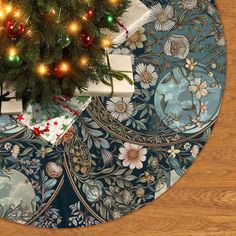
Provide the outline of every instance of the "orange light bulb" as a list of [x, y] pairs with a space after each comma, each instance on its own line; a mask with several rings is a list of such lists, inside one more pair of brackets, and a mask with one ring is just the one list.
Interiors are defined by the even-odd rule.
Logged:
[[39, 75], [43, 77], [44, 76], [48, 74], [49, 73], [49, 69], [48, 66], [43, 63], [39, 64], [36, 68], [36, 71]]

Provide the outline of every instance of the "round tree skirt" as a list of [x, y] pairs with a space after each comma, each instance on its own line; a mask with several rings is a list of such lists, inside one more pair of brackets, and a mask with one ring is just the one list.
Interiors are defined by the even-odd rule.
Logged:
[[135, 84], [135, 93], [132, 98], [99, 98], [95, 97], [73, 127], [64, 137], [61, 145], [53, 148], [39, 137], [33, 136], [29, 130], [17, 126], [14, 120], [7, 116], [1, 116], [0, 124], [0, 216], [19, 223], [41, 227], [81, 227], [93, 225], [116, 219], [136, 210], [157, 198], [174, 184], [194, 162], [207, 140], [214, 125], [221, 105], [225, 78], [225, 41], [222, 25], [213, 2], [201, 0], [164, 0], [160, 1], [146, 0], [145, 4], [152, 9], [152, 21], [140, 29], [113, 53], [132, 55]]

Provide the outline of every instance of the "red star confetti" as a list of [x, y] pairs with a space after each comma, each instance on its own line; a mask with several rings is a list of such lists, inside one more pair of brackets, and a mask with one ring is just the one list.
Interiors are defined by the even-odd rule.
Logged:
[[25, 120], [24, 119], [23, 115], [19, 115], [17, 118], [18, 122], [19, 121]]

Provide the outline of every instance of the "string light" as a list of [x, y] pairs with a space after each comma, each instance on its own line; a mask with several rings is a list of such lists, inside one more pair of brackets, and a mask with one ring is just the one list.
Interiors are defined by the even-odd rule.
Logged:
[[36, 66], [36, 72], [42, 77], [49, 74], [49, 70], [48, 66], [43, 63], [42, 63]]
[[8, 14], [10, 14], [13, 8], [11, 4], [3, 4], [0, 2], [1, 7], [0, 12], [0, 20], [4, 20], [6, 18]]
[[107, 14], [106, 18], [109, 23], [113, 23], [114, 22], [114, 18], [111, 14]]
[[7, 50], [6, 57], [5, 56], [5, 61], [7, 65], [13, 68], [16, 68], [20, 66], [21, 62], [21, 60], [18, 54], [18, 52], [17, 48], [12, 46], [13, 47], [9, 47]]
[[101, 46], [104, 48], [108, 48], [112, 46], [112, 42], [110, 38], [107, 36], [106, 36], [102, 38], [101, 41]]
[[56, 10], [53, 8], [51, 8], [50, 11], [51, 14], [56, 15]]
[[109, 4], [113, 5], [117, 6], [116, 5], [120, 4], [120, 0], [108, 0]]
[[[17, 21], [22, 17], [23, 13], [22, 10], [18, 8], [18, 6], [13, 5], [10, 3], [4, 3], [0, 0], [0, 21], [5, 22], [5, 21], [9, 15], [11, 19], [8, 23], [12, 23], [9, 27], [9, 32], [8, 34], [9, 38], [20, 38], [24, 34], [20, 34], [23, 29], [25, 33], [25, 37], [32, 39], [34, 34], [30, 28], [26, 28], [24, 24]], [[70, 72], [72, 68], [71, 64], [65, 61], [60, 61], [52, 70], [51, 65], [47, 65], [43, 63], [36, 65], [35, 71], [39, 76], [43, 77], [51, 74], [57, 76], [59, 78], [66, 75]], [[94, 40], [94, 36], [89, 34], [89, 32], [84, 31], [80, 21], [76, 20], [68, 23], [66, 27], [68, 34], [80, 36], [84, 44], [84, 48], [88, 47], [92, 44]], [[7, 57], [10, 61], [14, 59], [16, 62], [16, 59], [20, 61], [17, 48], [12, 46], [7, 49]], [[83, 55], [78, 58], [78, 64], [81, 69], [87, 68], [90, 62], [90, 58], [86, 55]], [[84, 0], [88, 2], [89, 7], [86, 13], [79, 19], [87, 21], [91, 19], [95, 13], [93, 8], [91, 8], [90, 0]], [[100, 40], [100, 47], [104, 48], [108, 48], [112, 46], [112, 40], [107, 36], [103, 36]], [[114, 18], [112, 14], [108, 13], [105, 13], [106, 20], [111, 24], [114, 22]], [[116, 5], [120, 3], [120, 0], [107, 0], [110, 5]], [[53, 7], [49, 9], [48, 14], [53, 15], [57, 15], [57, 11]], [[71, 40], [69, 36], [67, 36], [64, 41], [70, 43]], [[18, 35], [13, 37], [13, 33], [15, 34], [16, 31], [18, 31]], [[60, 17], [60, 11], [58, 14], [58, 20]], [[0, 30], [6, 28], [0, 27]], [[25, 24], [27, 24], [27, 20], [25, 20]], [[14, 18], [17, 19], [15, 22]]]
[[76, 34], [80, 32], [82, 28], [81, 24], [78, 22], [70, 22], [67, 27], [67, 32], [68, 30], [69, 34]]
[[57, 65], [56, 65], [52, 72], [55, 77], [60, 78], [65, 78], [71, 71], [71, 66], [68, 62], [64, 61], [62, 61]]
[[13, 8], [11, 4], [7, 4], [5, 8], [6, 15], [7, 14], [9, 14], [12, 10]]
[[10, 47], [7, 51], [7, 53], [9, 56], [13, 56], [17, 55], [17, 51], [16, 47], [12, 47], [14, 46]]
[[20, 18], [22, 16], [22, 12], [19, 10], [17, 10], [15, 11], [13, 16], [15, 17], [13, 18]]
[[5, 17], [5, 15], [2, 9], [0, 9], [0, 20], [3, 20]]
[[64, 72], [64, 73], [68, 73], [70, 71], [70, 67], [69, 63], [65, 62], [61, 62], [59, 65], [60, 70]]
[[82, 55], [79, 59], [79, 66], [82, 68], [84, 68], [88, 66], [90, 60], [88, 56], [83, 55], [83, 57]]

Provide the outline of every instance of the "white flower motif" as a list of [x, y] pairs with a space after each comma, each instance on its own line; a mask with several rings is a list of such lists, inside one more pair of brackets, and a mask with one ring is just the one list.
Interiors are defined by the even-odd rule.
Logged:
[[158, 4], [152, 7], [151, 10], [150, 19], [151, 21], [155, 21], [154, 25], [156, 30], [159, 31], [169, 31], [175, 26], [175, 22], [173, 20], [174, 14], [173, 7], [169, 5], [168, 4], [164, 10], [159, 2]]
[[11, 149], [12, 145], [11, 143], [5, 143], [4, 148], [8, 151]]
[[183, 9], [187, 10], [191, 10], [195, 8], [196, 8], [197, 4], [197, 0], [181, 0], [182, 5]]
[[180, 153], [180, 150], [179, 149], [175, 149], [175, 147], [173, 146], [171, 146], [171, 149], [166, 152], [170, 153], [170, 157], [175, 158], [176, 156], [176, 154]]
[[198, 105], [199, 109], [201, 113], [206, 113], [208, 109], [208, 106], [204, 103], [200, 103], [202, 104]]
[[121, 217], [123, 215], [119, 212], [121, 211], [115, 210], [112, 212], [113, 219], [117, 219]]
[[131, 50], [135, 50], [137, 48], [143, 48], [143, 41], [144, 43], [147, 39], [144, 33], [145, 32], [145, 28], [143, 27], [142, 26], [139, 30], [129, 37], [125, 45], [126, 46], [128, 46]]
[[190, 92], [194, 93], [196, 94], [196, 98], [200, 100], [202, 96], [205, 97], [203, 96], [208, 96], [209, 93], [207, 89], [208, 88], [208, 84], [205, 80], [202, 84], [201, 79], [202, 78], [195, 78], [194, 80], [190, 81], [190, 85], [188, 87]]
[[147, 89], [156, 84], [158, 79], [158, 76], [153, 65], [149, 64], [150, 65], [146, 65], [142, 63], [137, 65], [136, 70], [135, 80], [138, 82], [140, 82], [140, 86], [141, 84], [142, 88]]
[[195, 158], [197, 158], [197, 157], [199, 153], [200, 152], [199, 147], [198, 145], [194, 145], [191, 151], [192, 156]]
[[143, 163], [146, 159], [147, 149], [135, 144], [127, 143], [128, 142], [124, 143], [124, 147], [122, 147], [119, 149], [120, 153], [118, 157], [121, 160], [123, 160], [122, 164], [126, 167], [129, 166], [131, 170], [135, 168], [140, 169], [143, 167]]
[[96, 181], [92, 180], [88, 180], [83, 184], [82, 189], [85, 194], [88, 201], [90, 202], [94, 202], [102, 196], [103, 190], [103, 185], [101, 181], [97, 180]]
[[134, 107], [133, 103], [130, 102], [130, 98], [128, 98], [114, 97], [107, 101], [106, 106], [107, 110], [111, 113], [112, 116], [120, 122], [121, 122], [128, 119], [133, 116], [134, 111]]
[[194, 118], [196, 119], [191, 119], [191, 122], [199, 128], [202, 128], [202, 123], [199, 118]]
[[11, 151], [13, 157], [16, 158], [17, 158], [20, 152], [20, 147], [18, 145], [14, 145]]
[[191, 72], [195, 69], [195, 67], [198, 63], [199, 62], [194, 62], [196, 61], [192, 58], [190, 59], [186, 58], [186, 63], [185, 67]]
[[212, 63], [211, 66], [212, 69], [214, 69], [218, 66], [217, 65], [216, 63]]
[[215, 37], [217, 45], [220, 46], [225, 46], [225, 38], [223, 34], [217, 34]]
[[191, 144], [187, 142], [187, 143], [184, 144], [184, 148], [187, 152], [191, 147]]
[[184, 59], [188, 56], [189, 52], [190, 46], [188, 39], [183, 35], [173, 35], [171, 36], [170, 36], [165, 44], [164, 49], [164, 51], [167, 56], [171, 56], [176, 57], [180, 59]]

